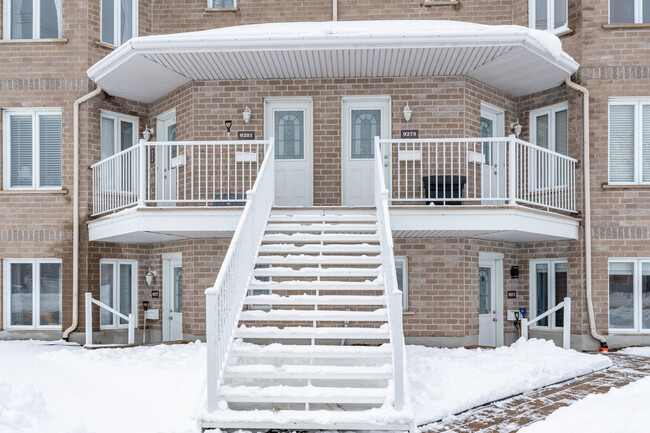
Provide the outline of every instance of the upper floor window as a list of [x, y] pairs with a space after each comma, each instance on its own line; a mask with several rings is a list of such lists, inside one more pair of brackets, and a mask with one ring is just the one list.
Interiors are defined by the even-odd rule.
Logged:
[[115, 46], [119, 46], [133, 37], [136, 37], [138, 32], [138, 0], [101, 0], [101, 41]]
[[530, 131], [532, 143], [536, 145], [556, 152], [567, 156], [568, 151], [568, 103], [559, 104], [531, 111], [530, 116]]
[[101, 159], [107, 158], [114, 154], [126, 149], [136, 144], [138, 135], [138, 120], [136, 117], [102, 110], [101, 115]]
[[61, 37], [62, 0], [6, 0], [4, 3], [4, 27], [6, 30], [4, 34], [4, 39], [56, 39]]
[[645, 184], [650, 183], [650, 98], [641, 100], [613, 100], [609, 102], [609, 182], [623, 184]]
[[235, 8], [236, 6], [237, 0], [208, 0], [208, 7], [211, 8]]
[[568, 29], [568, 9], [567, 0], [529, 0], [529, 27], [541, 30], [551, 31], [555, 33], [559, 33]]
[[60, 189], [62, 185], [61, 151], [62, 141], [61, 109], [44, 109], [8, 109], [4, 111], [4, 181], [5, 189]]
[[609, 20], [610, 24], [645, 23], [650, 23], [650, 0], [610, 0], [609, 5]]

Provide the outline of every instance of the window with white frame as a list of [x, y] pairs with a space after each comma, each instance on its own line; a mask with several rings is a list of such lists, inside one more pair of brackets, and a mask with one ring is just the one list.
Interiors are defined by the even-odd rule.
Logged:
[[[127, 316], [132, 312], [137, 317], [137, 262], [133, 260], [111, 260], [105, 259], [100, 261], [100, 302], [101, 302]], [[113, 313], [101, 308], [100, 315], [100, 328], [105, 329], [124, 328], [128, 326], [128, 322]]]
[[407, 257], [395, 257], [395, 264], [397, 280], [398, 287], [401, 292], [402, 290], [402, 304], [403, 310], [408, 310], [408, 262]]
[[568, 155], [568, 103], [564, 102], [558, 104], [531, 111], [530, 116], [530, 134], [531, 142], [536, 145], [546, 149], [551, 150], [564, 155]]
[[5, 259], [4, 264], [4, 291], [5, 295], [4, 310], [4, 322], [5, 328], [34, 329], [61, 329], [61, 313], [62, 263], [61, 259]]
[[[549, 310], [564, 300], [568, 292], [568, 264], [566, 259], [559, 260], [534, 260], [530, 262], [530, 314], [531, 320]], [[559, 310], [537, 322], [533, 327], [543, 329], [561, 329], [563, 326], [563, 311]]]
[[61, 109], [6, 109], [3, 114], [4, 144], [4, 189], [60, 189], [62, 185], [62, 171], [61, 160], [62, 132]]
[[650, 99], [622, 99], [620, 100], [610, 100], [609, 105], [609, 183], [616, 184], [650, 184]]
[[615, 24], [650, 23], [650, 0], [609, 0], [609, 24]]
[[208, 8], [235, 8], [237, 5], [237, 0], [208, 0]]
[[101, 41], [110, 45], [118, 46], [124, 43], [130, 39], [138, 36], [138, 0], [101, 0]]
[[56, 39], [61, 37], [62, 4], [62, 0], [6, 0], [4, 3], [4, 39]]
[[138, 137], [138, 117], [130, 116], [102, 110], [101, 115], [101, 159], [107, 158], [136, 144]]
[[550, 31], [554, 33], [559, 33], [568, 30], [568, 9], [567, 0], [529, 0], [529, 27], [540, 30]]
[[650, 259], [622, 259], [609, 259], [609, 332], [650, 332]]

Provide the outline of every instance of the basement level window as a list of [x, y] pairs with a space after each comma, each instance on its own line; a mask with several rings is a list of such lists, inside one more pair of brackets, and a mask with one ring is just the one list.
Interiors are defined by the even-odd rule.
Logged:
[[4, 0], [4, 14], [3, 27], [6, 29], [4, 39], [57, 39], [61, 37], [62, 4], [62, 0]]
[[609, 0], [609, 24], [635, 24], [650, 23], [650, 0]]
[[237, 7], [237, 0], [208, 0], [207, 5], [208, 8], [220, 9], [221, 8], [228, 8], [228, 9]]
[[[530, 297], [530, 315], [531, 320], [559, 304], [567, 296], [568, 290], [568, 264], [566, 259], [561, 260], [534, 260], [530, 262], [530, 286], [531, 290]], [[538, 321], [533, 327], [539, 329], [546, 329], [551, 330], [562, 329], [564, 316], [562, 309]]]
[[[114, 260], [102, 259], [100, 262], [100, 301], [105, 304], [126, 316], [133, 313], [137, 324], [137, 262], [134, 260]], [[100, 329], [107, 329], [128, 328], [128, 323], [124, 319], [102, 308], [100, 312]]]
[[568, 30], [568, 9], [567, 0], [529, 0], [529, 27], [540, 30], [549, 31], [556, 34], [563, 33]]
[[407, 257], [395, 257], [395, 264], [398, 287], [399, 290], [402, 291], [402, 302], [403, 310], [408, 310], [408, 262]]
[[622, 258], [609, 260], [609, 333], [617, 332], [630, 333], [650, 333], [650, 261], [646, 259], [636, 259]]

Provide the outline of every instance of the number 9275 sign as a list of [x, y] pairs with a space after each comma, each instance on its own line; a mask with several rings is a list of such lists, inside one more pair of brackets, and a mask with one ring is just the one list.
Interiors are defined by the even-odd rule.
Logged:
[[419, 130], [415, 129], [416, 130], [401, 130], [401, 138], [404, 139], [415, 139], [419, 138]]

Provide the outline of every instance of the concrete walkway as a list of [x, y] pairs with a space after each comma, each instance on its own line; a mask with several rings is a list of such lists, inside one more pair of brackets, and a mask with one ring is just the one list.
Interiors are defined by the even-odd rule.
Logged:
[[468, 432], [497, 433], [515, 432], [522, 427], [531, 423], [544, 419], [558, 408], [570, 405], [591, 393], [604, 393], [613, 387], [621, 387], [646, 376], [650, 375], [650, 358], [647, 358], [611, 353], [607, 355], [613, 362], [613, 366], [606, 370], [504, 400], [479, 408], [472, 410], [438, 423], [431, 424], [421, 430], [427, 432], [447, 432], [464, 433]]

